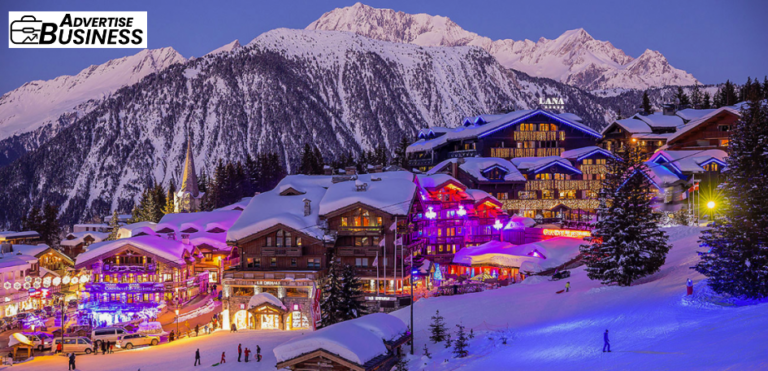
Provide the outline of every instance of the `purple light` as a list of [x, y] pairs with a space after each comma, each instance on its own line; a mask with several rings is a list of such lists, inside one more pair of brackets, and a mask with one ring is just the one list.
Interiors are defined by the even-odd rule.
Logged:
[[577, 158], [577, 161], [580, 161], [598, 152], [603, 153], [603, 154], [612, 158], [614, 158], [614, 156], [609, 152], [601, 148], [598, 148], [588, 153]]
[[579, 174], [583, 173], [579, 170], [569, 165], [567, 165], [560, 161], [553, 161], [542, 167], [534, 171], [534, 173], [538, 173], [543, 170], [548, 168], [554, 165], [560, 165], [567, 169], [569, 169]]
[[536, 109], [536, 110], [529, 114], [514, 120], [495, 129], [485, 133], [478, 135], [478, 137], [483, 137], [491, 134], [497, 131], [505, 128], [512, 125], [516, 124], [537, 114], [542, 114], [581, 131], [588, 134], [601, 139], [602, 135], [594, 131], [590, 130], [589, 131], [579, 126], [574, 123], [559, 117], [546, 111], [540, 109]]

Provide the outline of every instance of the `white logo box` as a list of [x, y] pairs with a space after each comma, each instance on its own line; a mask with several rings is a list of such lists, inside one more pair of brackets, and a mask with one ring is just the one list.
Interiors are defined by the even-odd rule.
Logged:
[[[76, 11], [70, 12], [50, 11], [10, 11], [9, 16], [9, 48], [142, 48], [147, 48], [147, 11]], [[40, 43], [45, 40], [51, 41], [51, 24], [55, 24], [55, 41], [51, 43]], [[62, 24], [68, 15], [72, 22], [72, 26]], [[75, 37], [78, 33], [84, 41], [87, 37], [88, 42], [77, 42], [81, 38]], [[62, 42], [67, 40], [67, 35], [72, 35], [66, 44]], [[131, 23], [129, 28], [126, 24], [129, 19]], [[48, 35], [43, 35], [44, 30], [48, 30]], [[97, 33], [101, 38], [92, 36]], [[86, 26], [85, 21], [91, 22]], [[62, 41], [62, 31], [64, 37]]]

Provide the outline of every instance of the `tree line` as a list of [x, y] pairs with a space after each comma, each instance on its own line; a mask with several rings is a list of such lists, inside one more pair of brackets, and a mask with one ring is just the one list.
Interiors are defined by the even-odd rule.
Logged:
[[[754, 100], [768, 100], [768, 76], [765, 76], [762, 85], [757, 78], [753, 79], [748, 77], [747, 82], [740, 87], [728, 80], [712, 95], [707, 91], [702, 91], [697, 83], [688, 95], [682, 87], [678, 87], [675, 95], [676, 103], [681, 107], [687, 107], [697, 109], [709, 109], [735, 105], [736, 103]], [[647, 90], [643, 93], [642, 102], [642, 109], [645, 114], [652, 114], [654, 111], [651, 105]]]

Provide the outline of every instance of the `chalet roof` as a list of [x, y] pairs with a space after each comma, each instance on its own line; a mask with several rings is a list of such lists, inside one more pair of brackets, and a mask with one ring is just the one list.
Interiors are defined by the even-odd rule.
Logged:
[[418, 174], [417, 178], [421, 187], [427, 189], [434, 189], [439, 188], [446, 184], [452, 184], [462, 189], [462, 190], [466, 190], [467, 187], [453, 177], [447, 174], [436, 173], [434, 174]]
[[605, 127], [602, 131], [603, 134], [607, 133], [611, 127], [615, 126], [619, 126], [628, 132], [633, 134], [640, 133], [651, 133], [652, 131], [651, 127], [643, 121], [633, 117], [629, 118], [615, 121], [611, 124]]
[[128, 245], [132, 246], [138, 249], [157, 256], [174, 263], [179, 264], [184, 264], [183, 258], [185, 251], [189, 250], [193, 247], [183, 245], [181, 242], [165, 238], [153, 236], [141, 236], [111, 241], [106, 241], [89, 245], [86, 251], [77, 256], [75, 262], [78, 269], [85, 266], [101, 256], [115, 251]]
[[[360, 174], [355, 181], [344, 181], [332, 184], [328, 188], [319, 204], [319, 214], [323, 216], [357, 203], [361, 203], [385, 212], [391, 215], [398, 215], [403, 216], [408, 214], [417, 189], [413, 174], [405, 171], [398, 172], [388, 172], [368, 174]], [[358, 191], [357, 183], [367, 183], [365, 190]]]
[[525, 179], [518, 169], [508, 160], [500, 158], [478, 157], [469, 157], [462, 159], [463, 163], [458, 159], [450, 159], [443, 161], [428, 171], [427, 174], [436, 174], [443, 171], [449, 170], [449, 164], [459, 163], [459, 168], [477, 180], [485, 182], [491, 181], [483, 174], [494, 167], [498, 167], [505, 171], [504, 181], [509, 182], [524, 182]]
[[683, 119], [678, 116], [674, 115], [665, 115], [662, 113], [657, 112], [649, 115], [645, 115], [635, 114], [632, 118], [642, 121], [652, 128], [673, 128], [682, 127], [684, 123]]
[[94, 242], [100, 242], [104, 240], [108, 237], [110, 233], [104, 232], [88, 231], [86, 232], [73, 232], [68, 234], [66, 239], [63, 240], [59, 243], [63, 246], [75, 246], [81, 243], [83, 243], [85, 238], [89, 236], [93, 238]]
[[709, 150], [681, 150], [677, 151], [667, 150], [658, 151], [651, 156], [648, 162], [656, 164], [662, 164], [671, 170], [680, 173], [701, 173], [705, 171], [703, 166], [714, 161], [718, 162], [720, 165], [724, 166], [727, 155], [725, 151], [717, 149], [711, 149]]
[[564, 151], [560, 156], [565, 159], [580, 161], [580, 160], [595, 154], [602, 154], [609, 157], [613, 157], [611, 152], [600, 147], [594, 146], [589, 146], [576, 149]]
[[706, 111], [712, 111], [694, 120], [689, 122], [683, 127], [679, 129], [668, 138], [668, 143], [673, 143], [679, 138], [683, 136], [693, 130], [705, 124], [710, 120], [715, 117], [719, 114], [725, 112], [740, 116], [740, 112], [732, 107], [722, 107], [717, 109]]
[[601, 135], [593, 129], [579, 122], [572, 121], [565, 116], [556, 114], [540, 109], [533, 110], [524, 110], [516, 111], [501, 115], [487, 115], [489, 122], [482, 124], [482, 120], [474, 124], [460, 127], [453, 129], [445, 134], [433, 139], [421, 139], [407, 148], [408, 153], [425, 151], [435, 149], [453, 140], [458, 140], [476, 138], [488, 135], [512, 125], [520, 123], [537, 115], [544, 115], [573, 128], [600, 139]]
[[559, 165], [581, 174], [582, 172], [572, 166], [571, 162], [566, 159], [559, 156], [547, 156], [545, 157], [522, 157], [514, 158], [510, 160], [518, 169], [527, 171], [528, 172], [532, 171], [537, 172], [554, 165]]
[[688, 108], [688, 109], [679, 110], [675, 114], [687, 122], [698, 119], [716, 110], [717, 109], [699, 109]]

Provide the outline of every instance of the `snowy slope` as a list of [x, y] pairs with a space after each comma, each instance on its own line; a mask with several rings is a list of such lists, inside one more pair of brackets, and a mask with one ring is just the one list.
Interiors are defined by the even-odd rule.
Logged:
[[241, 48], [242, 47], [238, 40], [237, 39], [233, 41], [214, 50], [206, 54], [206, 56], [210, 56], [225, 52], [231, 52]]
[[[433, 298], [418, 301], [415, 306], [416, 357], [411, 359], [410, 370], [478, 370], [501, 369], [548, 370], [758, 370], [768, 368], [768, 333], [757, 329], [768, 328], [768, 301], [761, 304], [731, 307], [715, 304], [713, 299], [706, 294], [701, 275], [689, 268], [697, 262], [699, 228], [689, 227], [666, 228], [673, 246], [661, 271], [627, 288], [604, 286], [587, 278], [583, 268], [573, 270], [570, 279], [571, 293], [555, 294], [565, 286], [565, 281], [550, 282], [545, 277], [532, 277], [522, 283], [501, 289], [460, 296]], [[455, 324], [461, 323], [474, 330], [476, 337], [470, 341], [470, 357], [460, 360], [454, 359], [445, 349], [444, 344], [428, 344], [433, 360], [421, 359], [421, 351], [428, 336], [428, 323], [438, 308], [454, 334]], [[608, 328], [613, 353], [602, 354], [602, 334]], [[694, 279], [696, 294], [694, 298], [684, 296], [686, 278]], [[407, 321], [410, 312], [406, 308], [393, 314]], [[509, 339], [507, 345], [502, 345], [500, 339], [504, 333]]]
[[388, 9], [378, 9], [358, 3], [352, 6], [336, 9], [326, 13], [306, 28], [314, 30], [327, 30], [352, 32], [371, 38], [393, 42], [410, 43], [423, 46], [477, 46], [486, 50], [504, 66], [524, 72], [532, 76], [551, 78], [586, 90], [621, 89], [643, 89], [668, 85], [693, 85], [697, 80], [689, 73], [672, 67], [660, 52], [648, 50], [636, 60], [608, 42], [596, 40], [583, 29], [570, 30], [553, 40], [542, 38], [535, 42], [530, 40], [494, 40], [463, 29], [447, 17], [424, 14], [409, 14]]
[[[187, 61], [171, 47], [151, 50], [144, 50], [134, 55], [112, 60], [100, 65], [92, 65], [74, 76], [64, 75], [48, 81], [39, 80], [29, 82], [14, 90], [0, 97], [0, 140], [10, 136], [31, 131], [59, 119], [63, 114], [78, 111], [76, 107], [87, 101], [94, 99], [99, 100], [112, 93], [121, 87], [136, 83], [147, 75], [161, 70], [175, 63], [182, 63]], [[89, 110], [80, 110], [81, 115]]]

